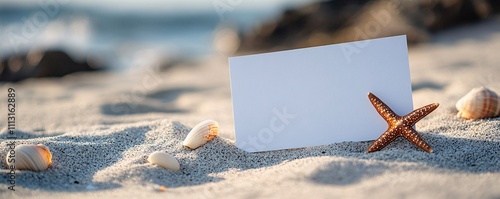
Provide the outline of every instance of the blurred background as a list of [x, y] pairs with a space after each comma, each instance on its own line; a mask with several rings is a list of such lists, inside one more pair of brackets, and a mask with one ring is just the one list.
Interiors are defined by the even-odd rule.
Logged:
[[183, 62], [193, 61], [206, 56], [227, 56], [260, 52], [265, 52], [367, 39], [403, 34], [407, 34], [409, 46], [428, 42], [430, 34], [465, 24], [473, 23], [490, 18], [500, 11], [500, 2], [493, 0], [424, 0], [420, 1], [376, 0], [340, 0], [318, 1], [280, 0], [255, 1], [241, 0], [198, 0], [194, 1], [170, 0], [119, 1], [115, 0], [1, 0], [0, 5], [0, 81], [18, 81], [33, 77], [59, 77], [76, 71], [95, 71], [100, 70], [121, 71], [136, 67], [140, 63], [159, 64], [164, 69]]
[[[2, 58], [1, 81], [17, 81], [32, 76], [60, 76], [71, 72], [102, 69], [121, 70], [127, 69], [139, 61], [161, 62], [167, 64], [201, 57], [216, 53], [213, 41], [219, 31], [218, 37], [229, 37], [224, 41], [219, 41], [218, 50], [234, 52], [239, 45], [237, 32], [248, 32], [263, 22], [277, 17], [284, 9], [303, 5], [299, 1], [279, 0], [268, 1], [218, 0], [198, 0], [194, 1], [172, 0], [119, 1], [115, 0], [39, 0], [19, 1], [15, 0], [1, 0], [0, 5], [0, 54]], [[232, 43], [222, 46], [220, 42]], [[41, 71], [34, 71], [38, 67]]]

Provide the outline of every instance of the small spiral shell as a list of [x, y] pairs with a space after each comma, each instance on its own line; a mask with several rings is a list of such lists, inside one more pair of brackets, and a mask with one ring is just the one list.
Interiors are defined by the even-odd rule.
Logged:
[[50, 151], [48, 147], [44, 145], [40, 144], [36, 145], [28, 144], [23, 144], [15, 146], [15, 154], [7, 154], [6, 159], [7, 164], [9, 167], [13, 165], [15, 166], [15, 169], [22, 170], [42, 171], [48, 168], [52, 162], [52, 156]]
[[500, 116], [500, 98], [496, 93], [489, 89], [485, 87], [480, 87], [473, 89], [463, 97], [457, 101], [456, 106], [458, 112], [457, 116], [461, 118], [468, 119], [474, 119], [491, 118]]

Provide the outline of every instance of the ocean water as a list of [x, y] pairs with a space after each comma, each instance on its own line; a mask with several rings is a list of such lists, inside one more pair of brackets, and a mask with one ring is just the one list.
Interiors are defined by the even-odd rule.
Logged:
[[95, 7], [80, 8], [76, 7], [63, 7], [47, 9], [39, 5], [29, 6], [12, 6], [0, 5], [0, 55], [5, 56], [12, 53], [23, 53], [35, 49], [63, 49], [70, 52], [97, 56], [112, 68], [122, 68], [127, 67], [130, 57], [142, 51], [156, 52], [158, 54], [164, 54], [187, 57], [198, 57], [213, 53], [213, 40], [214, 32], [218, 27], [225, 26], [233, 27], [245, 32], [249, 31], [257, 25], [278, 15], [285, 8], [262, 8], [233, 10], [232, 12], [224, 12], [221, 18], [215, 9], [200, 9], [190, 12], [174, 10], [159, 12], [148, 12], [147, 10], [117, 11]]

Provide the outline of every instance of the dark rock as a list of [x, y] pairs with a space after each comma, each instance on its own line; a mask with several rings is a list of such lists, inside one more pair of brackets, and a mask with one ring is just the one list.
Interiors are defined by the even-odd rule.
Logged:
[[36, 52], [32, 52], [24, 54], [14, 54], [1, 59], [0, 64], [0, 81], [18, 81], [34, 77], [61, 77], [68, 74], [81, 71], [95, 71], [103, 68], [98, 63], [89, 59], [80, 60], [76, 61], [63, 51], [59, 50], [46, 50], [48, 51]]
[[297, 8], [287, 10], [275, 21], [270, 21], [258, 27], [255, 31], [243, 36], [239, 51], [272, 51], [337, 43], [406, 34], [410, 45], [427, 41], [430, 33], [450, 28], [461, 24], [474, 22], [482, 20], [500, 11], [500, 3], [496, 0], [428, 0], [416, 1], [394, 0], [331, 0], [318, 2]]

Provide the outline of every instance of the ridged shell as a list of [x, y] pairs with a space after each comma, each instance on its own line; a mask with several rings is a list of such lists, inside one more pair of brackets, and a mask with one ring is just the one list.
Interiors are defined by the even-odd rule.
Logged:
[[458, 112], [457, 116], [461, 118], [470, 119], [476, 119], [497, 117], [500, 116], [500, 99], [496, 93], [484, 87], [481, 87], [473, 89], [463, 97], [457, 101], [456, 106]]
[[175, 171], [179, 171], [180, 169], [180, 165], [176, 158], [173, 156], [164, 152], [158, 151], [156, 151], [149, 155], [148, 160], [149, 163], [155, 164], [169, 170]]
[[218, 132], [219, 126], [217, 122], [212, 120], [206, 120], [193, 127], [193, 128], [189, 133], [185, 139], [183, 143], [183, 145], [192, 149], [195, 149], [203, 145], [217, 136]]
[[6, 161], [8, 166], [14, 165], [15, 169], [22, 170], [42, 171], [47, 169], [50, 165], [52, 161], [52, 156], [50, 151], [48, 147], [44, 145], [40, 144], [36, 145], [30, 144], [22, 144], [16, 146], [14, 152], [15, 150], [15, 162], [9, 162], [9, 159], [13, 159], [8, 155], [11, 155], [9, 151], [6, 157]]

